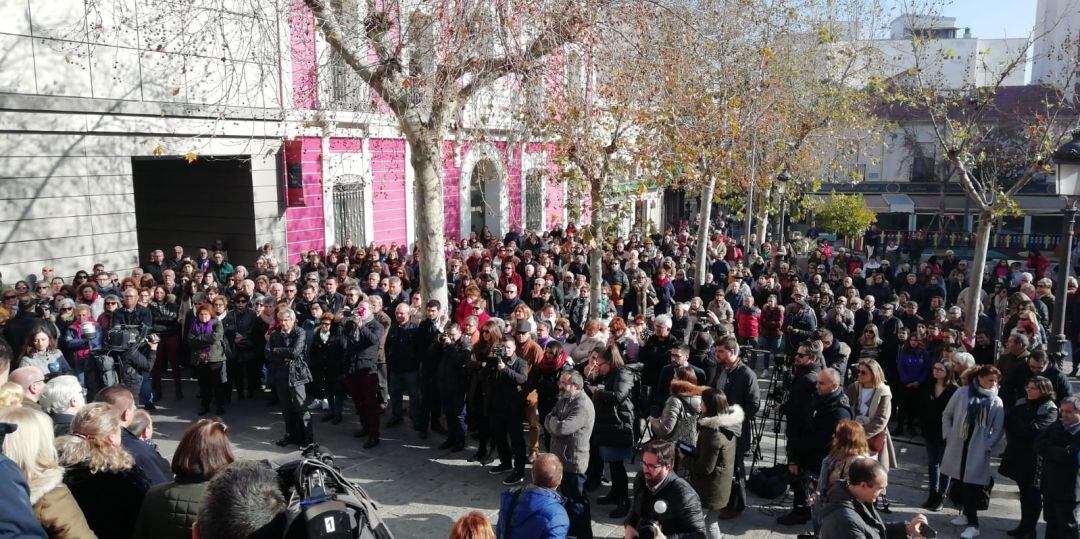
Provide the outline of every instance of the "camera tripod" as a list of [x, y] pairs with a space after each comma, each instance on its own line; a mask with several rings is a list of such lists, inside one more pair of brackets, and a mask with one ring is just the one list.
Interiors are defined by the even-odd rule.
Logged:
[[774, 438], [773, 457], [773, 463], [778, 462], [779, 452], [779, 439], [783, 423], [783, 415], [780, 410], [780, 405], [786, 401], [791, 379], [791, 366], [783, 355], [765, 351], [754, 351], [760, 353], [772, 354], [774, 361], [771, 362], [774, 367], [770, 375], [766, 391], [766, 399], [758, 414], [751, 420], [751, 449], [753, 456], [752, 464], [750, 470], [754, 469], [757, 463], [762, 457], [762, 447], [767, 424], [771, 421]]

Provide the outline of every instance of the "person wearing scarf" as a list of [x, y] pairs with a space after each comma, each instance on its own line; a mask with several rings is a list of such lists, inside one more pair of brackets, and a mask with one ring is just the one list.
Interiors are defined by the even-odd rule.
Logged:
[[946, 446], [940, 471], [954, 480], [961, 493], [963, 513], [951, 522], [957, 526], [967, 526], [960, 536], [965, 539], [979, 536], [978, 509], [979, 499], [983, 497], [991, 484], [990, 461], [991, 450], [1000, 440], [1004, 433], [1004, 406], [998, 395], [998, 382], [1001, 376], [999, 371], [991, 365], [983, 365], [975, 368], [970, 374], [970, 383], [956, 391], [950, 400], [942, 416], [942, 425]]
[[201, 403], [199, 415], [204, 415], [209, 412], [212, 401], [217, 404], [216, 413], [221, 414], [225, 412], [226, 384], [226, 371], [224, 367], [226, 359], [223, 344], [224, 331], [219, 319], [213, 316], [211, 308], [208, 304], [200, 304], [196, 309], [196, 318], [192, 321], [187, 337], [188, 348], [191, 352], [190, 363], [195, 369], [200, 389]]

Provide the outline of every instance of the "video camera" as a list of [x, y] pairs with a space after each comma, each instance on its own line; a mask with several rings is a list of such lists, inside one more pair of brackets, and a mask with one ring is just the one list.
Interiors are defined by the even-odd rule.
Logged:
[[285, 532], [285, 539], [394, 539], [392, 534], [377, 513], [375, 503], [363, 489], [345, 478], [334, 465], [332, 455], [313, 444], [307, 448], [299, 459], [275, 465], [280, 487], [288, 503]]

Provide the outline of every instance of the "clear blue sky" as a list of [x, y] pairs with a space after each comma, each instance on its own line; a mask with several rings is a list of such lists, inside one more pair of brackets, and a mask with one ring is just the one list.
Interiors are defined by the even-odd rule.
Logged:
[[[1016, 38], [1029, 36], [1034, 25], [1037, 0], [941, 0], [942, 15], [956, 18], [956, 25], [961, 28], [971, 28], [973, 37], [984, 38]], [[906, 3], [901, 0], [896, 0], [896, 5], [900, 6]]]

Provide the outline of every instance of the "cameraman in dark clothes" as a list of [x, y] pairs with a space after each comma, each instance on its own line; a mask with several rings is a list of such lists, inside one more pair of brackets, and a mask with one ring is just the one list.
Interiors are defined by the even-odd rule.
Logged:
[[524, 386], [527, 380], [525, 360], [516, 355], [516, 344], [512, 335], [505, 335], [500, 344], [493, 347], [491, 352], [485, 360], [481, 372], [482, 382], [485, 386], [484, 391], [489, 397], [486, 401], [488, 414], [491, 424], [492, 436], [498, 452], [500, 464], [489, 471], [492, 475], [512, 471], [504, 480], [503, 484], [508, 486], [523, 483], [526, 457], [523, 423], [525, 400]]
[[684, 539], [702, 539], [706, 537], [704, 517], [699, 496], [690, 484], [673, 472], [675, 445], [670, 441], [652, 440], [645, 446], [642, 456], [642, 472], [635, 481], [633, 502], [630, 513], [624, 522], [626, 538], [651, 537], [668, 537]]

